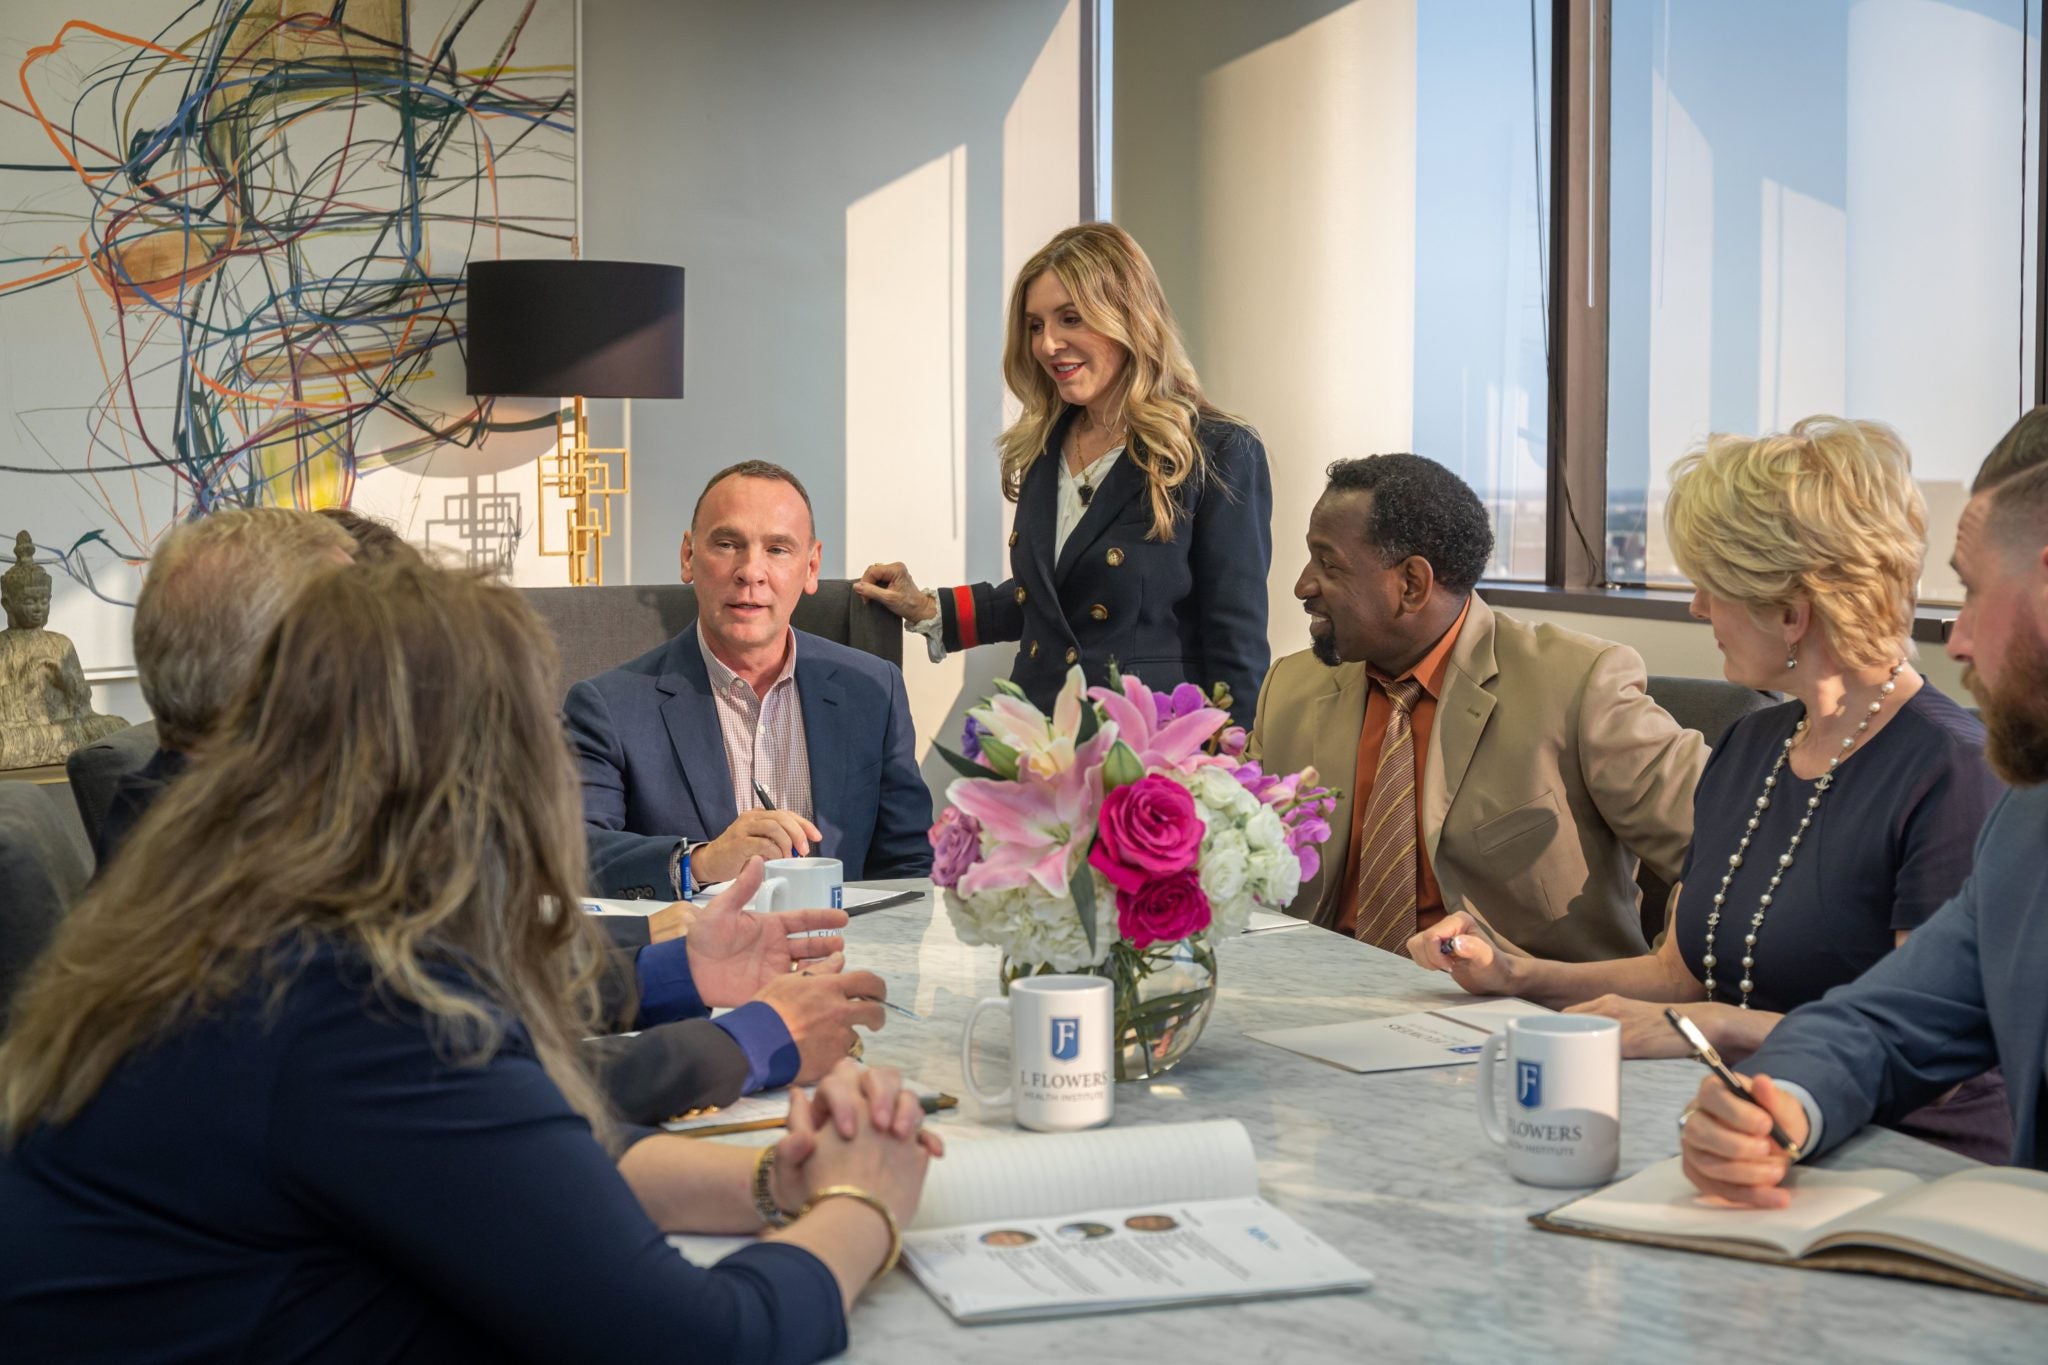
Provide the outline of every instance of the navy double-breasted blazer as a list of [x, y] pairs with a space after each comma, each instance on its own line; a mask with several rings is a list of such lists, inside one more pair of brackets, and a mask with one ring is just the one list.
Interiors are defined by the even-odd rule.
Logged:
[[939, 593], [945, 646], [950, 650], [1013, 640], [1020, 644], [1011, 678], [1038, 707], [1049, 710], [1072, 665], [1079, 662], [1090, 685], [1105, 685], [1111, 662], [1158, 691], [1188, 681], [1208, 690], [1219, 681], [1230, 686], [1234, 721], [1248, 727], [1270, 658], [1267, 634], [1267, 574], [1271, 561], [1271, 481], [1263, 444], [1249, 428], [1222, 420], [1205, 420], [1197, 431], [1208, 462], [1207, 476], [1182, 486], [1172, 539], [1151, 539], [1152, 511], [1144, 472], [1129, 452], [1114, 463], [1064, 547], [1055, 554], [1060, 451], [1068, 413], [1023, 477], [1010, 544], [1012, 577], [999, 585], [980, 583]]

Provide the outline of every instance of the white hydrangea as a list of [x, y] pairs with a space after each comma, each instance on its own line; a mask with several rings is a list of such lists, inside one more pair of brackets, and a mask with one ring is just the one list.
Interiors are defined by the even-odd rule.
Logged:
[[1206, 828], [1198, 865], [1199, 880], [1212, 908], [1211, 936], [1224, 939], [1242, 932], [1254, 907], [1283, 911], [1299, 891], [1299, 861], [1286, 845], [1284, 824], [1278, 815], [1254, 796], [1223, 767], [1211, 765], [1172, 777], [1190, 790]]
[[942, 894], [948, 913], [960, 940], [971, 945], [988, 944], [999, 947], [1012, 961], [1048, 965], [1061, 972], [1079, 971], [1103, 963], [1118, 935], [1114, 890], [1093, 868], [1084, 870], [1094, 886], [1098, 933], [1096, 948], [1091, 951], [1078, 912], [1071, 898], [1049, 894], [1034, 881], [1021, 888], [962, 896], [950, 889]]

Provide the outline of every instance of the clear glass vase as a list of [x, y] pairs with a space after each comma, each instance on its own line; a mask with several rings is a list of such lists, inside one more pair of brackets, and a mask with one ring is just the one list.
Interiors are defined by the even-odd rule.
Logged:
[[[1205, 933], [1172, 943], [1156, 943], [1141, 951], [1120, 940], [1102, 965], [1078, 973], [1106, 977], [1114, 983], [1115, 1070], [1118, 1082], [1162, 1076], [1187, 1056], [1199, 1038], [1212, 1011], [1217, 991], [1217, 959]], [[1053, 967], [1003, 960], [1002, 983], [1006, 994], [1010, 983], [1025, 976], [1057, 974]]]

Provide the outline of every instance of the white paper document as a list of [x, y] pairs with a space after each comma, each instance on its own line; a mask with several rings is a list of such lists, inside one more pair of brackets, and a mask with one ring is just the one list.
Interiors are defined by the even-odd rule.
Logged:
[[1502, 1031], [1510, 1019], [1553, 1013], [1544, 1007], [1511, 997], [1386, 1018], [1249, 1033], [1256, 1040], [1358, 1073], [1368, 1073], [1475, 1063], [1488, 1035]]
[[972, 1324], [1366, 1288], [1373, 1277], [1260, 1197], [1177, 1202], [1078, 1211], [1041, 1219], [1013, 1219], [911, 1232], [904, 1236], [903, 1262], [952, 1317]]

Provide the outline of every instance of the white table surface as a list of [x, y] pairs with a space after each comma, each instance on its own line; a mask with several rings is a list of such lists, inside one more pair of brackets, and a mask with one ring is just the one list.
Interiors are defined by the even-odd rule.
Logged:
[[[1246, 1125], [1260, 1160], [1262, 1193], [1377, 1276], [1369, 1292], [1019, 1324], [960, 1327], [902, 1270], [868, 1292], [851, 1315], [849, 1360], [904, 1365], [949, 1362], [1272, 1362], [1318, 1359], [1374, 1362], [1732, 1362], [1749, 1361], [1971, 1362], [2048, 1360], [2048, 1308], [1897, 1279], [1804, 1271], [1541, 1232], [1525, 1220], [1574, 1196], [1515, 1182], [1476, 1123], [1473, 1066], [1360, 1076], [1248, 1039], [1247, 1031], [1391, 1015], [1469, 1000], [1446, 978], [1354, 941], [1307, 925], [1246, 936], [1220, 946], [1218, 1006], [1192, 1055], [1164, 1079], [1117, 1087], [1115, 1124], [1147, 1124], [1230, 1117]], [[921, 1021], [890, 1013], [864, 1055], [961, 1097], [961, 1108], [930, 1120], [941, 1133], [985, 1126], [1012, 1132], [1008, 1109], [981, 1111], [960, 1085], [958, 1031], [974, 1000], [997, 992], [998, 951], [962, 945], [935, 899], [854, 917], [847, 933], [849, 966], [877, 971]], [[1683, 1060], [1624, 1064], [1621, 1176], [1676, 1153], [1675, 1117], [1704, 1073]], [[1869, 1129], [1820, 1165], [1895, 1167], [1931, 1177], [1968, 1165], [1966, 1159], [1898, 1133]], [[999, 1077], [1007, 1043], [993, 1025], [979, 1041], [982, 1074]]]

